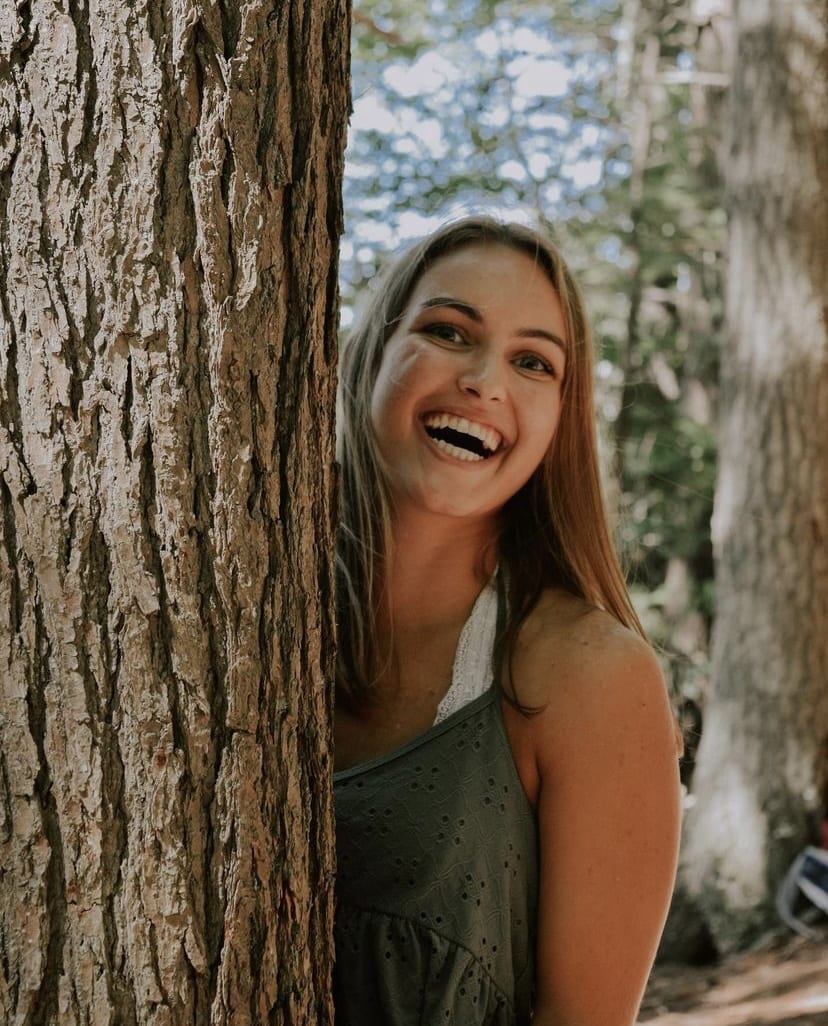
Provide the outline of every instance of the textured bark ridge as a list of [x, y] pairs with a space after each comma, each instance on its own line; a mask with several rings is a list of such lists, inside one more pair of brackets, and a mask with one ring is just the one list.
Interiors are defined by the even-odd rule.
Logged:
[[823, 0], [777, 3], [770, 0], [738, 0], [736, 16], [736, 41], [728, 176], [731, 231], [728, 313], [731, 339], [723, 356], [721, 461], [714, 522], [717, 569], [717, 616], [713, 656], [714, 688], [699, 752], [696, 807], [690, 819], [685, 862], [688, 881], [701, 903], [720, 950], [741, 947], [777, 920], [772, 906], [775, 888], [797, 850], [815, 838], [818, 817], [826, 811], [828, 775], [828, 244], [828, 4]]
[[332, 419], [337, 312], [336, 247], [341, 227], [340, 185], [348, 101], [348, 0], [168, 1], [0, 0], [0, 1021], [14, 1025], [328, 1023], [332, 871], [329, 723], [332, 671]]

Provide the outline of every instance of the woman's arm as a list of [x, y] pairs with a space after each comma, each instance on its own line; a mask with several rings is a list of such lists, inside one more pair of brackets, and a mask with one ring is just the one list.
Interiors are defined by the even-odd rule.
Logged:
[[[643, 641], [597, 612], [581, 623], [587, 630], [571, 644], [571, 655], [549, 652], [555, 684], [550, 685], [547, 669], [546, 694], [554, 694], [542, 712], [527, 722], [532, 733], [539, 783], [537, 802], [540, 851], [536, 1009], [532, 1026], [633, 1026], [667, 912], [675, 874], [680, 824], [680, 799], [675, 728], [664, 684], [654, 653]], [[533, 680], [539, 685], [546, 645], [539, 644], [531, 659]]]

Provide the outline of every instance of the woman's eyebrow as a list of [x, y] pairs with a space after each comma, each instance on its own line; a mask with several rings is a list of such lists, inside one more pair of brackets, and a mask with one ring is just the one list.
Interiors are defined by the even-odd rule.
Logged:
[[547, 340], [566, 352], [568, 347], [563, 338], [556, 334], [539, 328], [528, 328], [519, 330], [518, 337], [525, 338], [538, 338]]
[[[424, 300], [420, 306], [420, 310], [426, 310], [437, 307], [447, 307], [458, 311], [477, 323], [483, 323], [483, 316], [480, 310], [469, 303], [452, 297], [444, 296], [438, 296]], [[565, 352], [568, 348], [564, 340], [558, 335], [540, 328], [526, 328], [521, 330], [516, 334], [522, 338], [538, 338], [547, 340], [560, 348]]]
[[471, 304], [451, 297], [443, 296], [439, 296], [424, 300], [420, 307], [421, 311], [436, 307], [448, 307], [466, 315], [472, 320], [478, 323], [483, 322], [483, 317], [480, 311]]

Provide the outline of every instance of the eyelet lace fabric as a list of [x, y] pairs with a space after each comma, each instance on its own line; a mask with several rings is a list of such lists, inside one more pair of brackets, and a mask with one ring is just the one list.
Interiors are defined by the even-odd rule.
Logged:
[[440, 722], [479, 696], [490, 686], [493, 679], [492, 655], [497, 631], [498, 611], [498, 597], [494, 576], [481, 591], [463, 628], [458, 643], [454, 662], [451, 685], [438, 707], [435, 723]]

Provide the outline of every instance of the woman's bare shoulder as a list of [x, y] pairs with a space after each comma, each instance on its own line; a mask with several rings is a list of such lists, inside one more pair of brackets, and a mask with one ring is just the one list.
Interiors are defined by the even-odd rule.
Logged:
[[533, 683], [540, 686], [545, 678], [548, 688], [550, 670], [556, 666], [582, 683], [596, 675], [602, 679], [608, 672], [625, 670], [631, 667], [658, 670], [658, 661], [650, 644], [638, 634], [622, 624], [610, 614], [582, 599], [557, 590], [546, 590], [520, 629], [516, 653], [532, 678], [541, 677]]
[[521, 704], [541, 710], [536, 726], [558, 733], [576, 726], [582, 738], [585, 731], [596, 738], [616, 730], [625, 730], [654, 718], [665, 724], [671, 722], [667, 691], [656, 654], [645, 639], [619, 622], [611, 615], [583, 600], [561, 592], [549, 590], [544, 593], [521, 629], [516, 646], [514, 662], [514, 683]]

